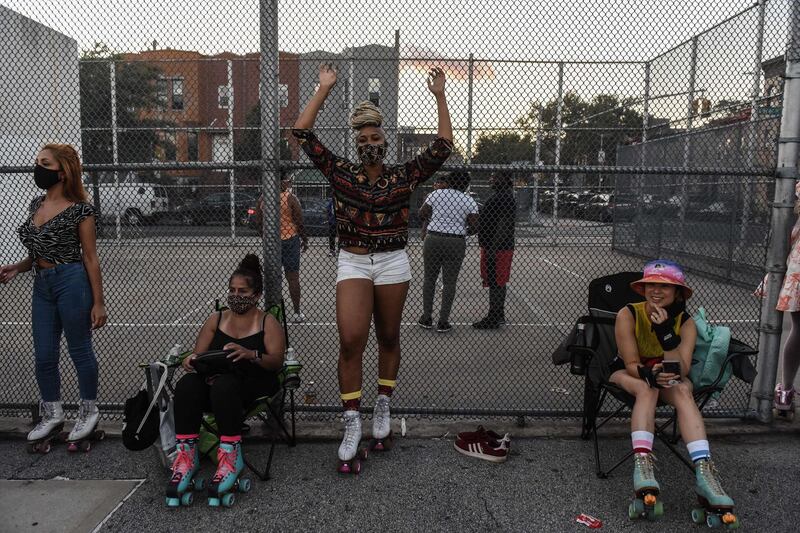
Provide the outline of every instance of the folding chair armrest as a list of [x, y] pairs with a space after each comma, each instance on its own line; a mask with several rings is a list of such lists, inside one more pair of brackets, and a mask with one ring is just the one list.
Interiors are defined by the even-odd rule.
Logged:
[[589, 364], [597, 352], [592, 348], [587, 346], [576, 344], [572, 344], [567, 347], [567, 350], [570, 354], [570, 372], [574, 375], [585, 375]]

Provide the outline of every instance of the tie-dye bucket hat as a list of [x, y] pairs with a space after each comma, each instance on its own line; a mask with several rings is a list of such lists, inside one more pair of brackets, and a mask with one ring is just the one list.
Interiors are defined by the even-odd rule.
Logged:
[[685, 275], [681, 267], [676, 263], [671, 261], [658, 259], [650, 262], [644, 266], [643, 275], [641, 279], [631, 283], [631, 288], [640, 295], [644, 296], [644, 285], [647, 283], [654, 283], [669, 284], [677, 286], [681, 288], [683, 292], [684, 298], [688, 300], [692, 296], [693, 290], [686, 284]]

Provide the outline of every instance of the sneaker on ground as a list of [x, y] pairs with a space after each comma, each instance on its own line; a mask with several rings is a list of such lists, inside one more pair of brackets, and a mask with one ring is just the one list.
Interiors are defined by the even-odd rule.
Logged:
[[448, 322], [438, 322], [437, 327], [437, 332], [447, 332], [453, 329], [452, 325]]
[[467, 456], [481, 459], [497, 463], [506, 462], [508, 455], [508, 449], [502, 446], [495, 441], [482, 442], [478, 441], [468, 441], [457, 439], [454, 444], [455, 449], [459, 452]]
[[478, 426], [476, 431], [472, 432], [462, 432], [458, 433], [458, 439], [466, 441], [495, 441], [502, 446], [508, 447], [510, 446], [511, 436], [509, 432], [501, 435], [491, 430], [487, 430], [482, 426]]
[[294, 313], [291, 318], [291, 322], [294, 323], [301, 323], [305, 322], [305, 317], [303, 313]]
[[425, 329], [431, 329], [433, 326], [432, 319], [425, 319], [421, 317], [417, 322], [417, 325]]

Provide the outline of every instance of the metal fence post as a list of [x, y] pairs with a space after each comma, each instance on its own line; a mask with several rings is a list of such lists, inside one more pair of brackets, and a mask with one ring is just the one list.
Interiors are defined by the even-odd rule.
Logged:
[[686, 173], [682, 175], [681, 180], [680, 196], [681, 200], [679, 215], [679, 237], [676, 250], [685, 251], [685, 234], [686, 214], [689, 202], [688, 193], [688, 170], [691, 164], [692, 152], [692, 137], [691, 133], [693, 126], [693, 104], [695, 96], [697, 61], [698, 38], [696, 35], [692, 40], [690, 73], [689, 82], [689, 89], [687, 92], [687, 117], [686, 134], [684, 144], [684, 166]]
[[[233, 78], [233, 64], [230, 58], [227, 62], [227, 73], [228, 109], [227, 124], [230, 150], [229, 155], [231, 163], [234, 159], [234, 101]], [[230, 205], [230, 220], [231, 240], [235, 239], [236, 235], [236, 230], [235, 226], [236, 222], [235, 193], [235, 171], [232, 167], [229, 171]]]
[[279, 153], [278, 149], [279, 128], [278, 71], [279, 66], [278, 43], [278, 0], [260, 0], [260, 49], [259, 94], [261, 114], [261, 166], [263, 205], [262, 231], [264, 270], [264, 295], [267, 306], [281, 301], [281, 251], [279, 231]]
[[774, 199], [771, 219], [770, 238], [765, 267], [767, 275], [765, 297], [762, 302], [759, 342], [760, 354], [757, 362], [758, 374], [753, 387], [750, 404], [752, 410], [751, 416], [762, 422], [771, 422], [773, 391], [777, 376], [782, 328], [782, 313], [775, 309], [786, 269], [786, 260], [789, 250], [787, 235], [790, 231], [795, 200], [794, 188], [798, 177], [798, 145], [800, 141], [800, 2], [793, 2], [790, 21], [788, 45], [785, 57], [786, 62], [782, 117], [779, 138]]
[[[756, 34], [756, 52], [753, 65], [753, 76], [751, 92], [751, 113], [748, 127], [747, 152], [746, 161], [748, 166], [755, 167], [756, 126], [755, 122], [759, 117], [758, 100], [760, 95], [761, 75], [766, 5], [767, 0], [759, 0], [759, 10]], [[751, 209], [753, 183], [751, 177], [745, 177], [745, 191], [743, 198], [742, 218], [739, 237], [733, 256], [733, 261], [741, 259], [745, 247]]]
[[[647, 134], [649, 123], [649, 104], [651, 84], [651, 62], [645, 63], [644, 80], [643, 107], [642, 132], [639, 154], [639, 160], [640, 167], [644, 167], [646, 162]], [[641, 237], [643, 229], [644, 212], [643, 208], [644, 188], [644, 175], [637, 173], [636, 196], [637, 200], [636, 205], [635, 244], [638, 248], [641, 244]]]
[[[558, 80], [558, 97], [556, 123], [555, 154], [555, 166], [560, 165], [561, 147], [561, 140], [563, 116], [563, 106], [564, 102], [563, 93], [564, 63], [559, 61]], [[559, 178], [560, 174], [556, 172], [553, 179], [554, 183], [553, 210], [552, 215], [553, 225], [554, 229], [558, 224], [558, 192]], [[556, 239], [553, 233], [551, 238]]]
[[474, 71], [474, 55], [471, 53], [469, 57], [468, 68], [468, 93], [467, 114], [468, 112], [467, 121], [467, 164], [470, 164], [472, 159], [472, 139], [473, 131], [472, 133], [473, 123], [473, 93]]
[[[537, 169], [533, 174], [534, 186], [531, 206], [529, 216], [529, 224], [539, 224], [538, 201], [538, 182], [540, 175]], [[539, 104], [538, 109], [536, 131], [535, 151], [534, 156], [534, 167], [540, 167], [541, 151], [541, 126], [543, 111], [541, 104]]]
[[110, 95], [111, 117], [112, 149], [112, 161], [115, 166], [114, 177], [114, 201], [116, 214], [115, 219], [115, 233], [117, 242], [121, 242], [121, 216], [120, 209], [121, 207], [119, 185], [119, 173], [116, 167], [119, 163], [118, 156], [117, 116], [116, 87], [116, 68], [114, 59], [112, 57], [109, 64], [110, 68]]

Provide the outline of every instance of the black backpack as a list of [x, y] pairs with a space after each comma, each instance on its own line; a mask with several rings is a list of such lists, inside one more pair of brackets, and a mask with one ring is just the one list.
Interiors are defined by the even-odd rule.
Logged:
[[134, 451], [141, 451], [154, 444], [159, 435], [159, 418], [158, 409], [154, 408], [156, 402], [149, 399], [147, 391], [142, 389], [134, 396], [126, 400], [124, 410], [124, 419], [122, 431], [122, 438], [124, 446], [128, 449]]

